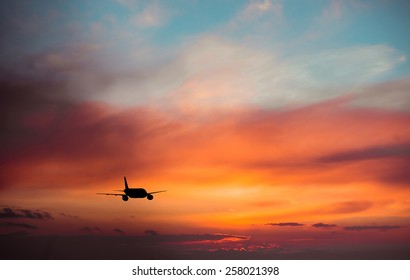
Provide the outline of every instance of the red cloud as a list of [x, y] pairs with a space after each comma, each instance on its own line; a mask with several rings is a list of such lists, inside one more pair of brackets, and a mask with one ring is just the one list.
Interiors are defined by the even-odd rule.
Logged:
[[[10, 181], [19, 180], [16, 171], [24, 172], [26, 180], [58, 179], [57, 171], [75, 174], [79, 183], [90, 177], [102, 179], [132, 174], [158, 177], [167, 172], [168, 179], [182, 182], [229, 182], [242, 177], [232, 178], [227, 171], [238, 171], [242, 174], [252, 174], [252, 179], [248, 176], [246, 180], [257, 181], [273, 180], [278, 183], [313, 183], [355, 181], [369, 178], [383, 183], [398, 174], [398, 169], [388, 169], [383, 162], [391, 159], [385, 155], [386, 151], [393, 153], [396, 158], [407, 161], [407, 146], [391, 140], [394, 136], [410, 140], [410, 116], [402, 113], [347, 109], [341, 106], [340, 100], [294, 110], [284, 111], [250, 109], [216, 113], [212, 116], [186, 119], [164, 114], [148, 108], [134, 108], [122, 110], [100, 103], [68, 103], [64, 110], [54, 111], [47, 119], [47, 125], [37, 125], [36, 121], [30, 122], [31, 118], [38, 119], [38, 113], [30, 109], [22, 113], [26, 122], [15, 123], [20, 134], [10, 132], [4, 136], [6, 143], [10, 143], [7, 150], [3, 150], [2, 164], [10, 171], [2, 176]], [[339, 159], [359, 159], [370, 157], [379, 161], [370, 163], [358, 161], [354, 167], [348, 161]], [[339, 166], [329, 165], [329, 159], [337, 160]], [[54, 103], [50, 101], [46, 107], [52, 108]], [[208, 169], [207, 174], [195, 170]], [[327, 159], [318, 162], [318, 158]], [[404, 179], [409, 176], [403, 173]]]

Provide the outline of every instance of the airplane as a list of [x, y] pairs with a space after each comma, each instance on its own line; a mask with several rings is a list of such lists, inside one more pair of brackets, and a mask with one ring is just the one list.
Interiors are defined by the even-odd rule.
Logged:
[[154, 198], [152, 194], [163, 192], [167, 191], [166, 190], [151, 192], [148, 193], [145, 189], [141, 188], [129, 188], [128, 185], [126, 177], [124, 175], [124, 179], [125, 189], [123, 190], [124, 194], [114, 193], [96, 193], [100, 195], [105, 195], [122, 196], [122, 200], [127, 202], [129, 198], [143, 198], [147, 197], [148, 200], [152, 200]]

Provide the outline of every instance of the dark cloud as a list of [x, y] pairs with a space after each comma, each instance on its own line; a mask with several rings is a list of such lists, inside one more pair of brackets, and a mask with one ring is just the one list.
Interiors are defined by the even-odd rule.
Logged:
[[0, 116], [2, 120], [0, 127], [2, 134], [0, 141], [0, 152], [3, 156], [0, 160], [0, 164], [6, 167], [23, 159], [26, 159], [36, 155], [36, 150], [45, 145], [51, 145], [50, 133], [58, 123], [58, 120], [68, 107], [72, 106], [72, 102], [68, 100], [63, 85], [59, 82], [27, 80], [21, 77], [15, 77], [11, 79], [21, 80], [25, 80], [20, 82], [11, 80], [3, 81], [0, 80], [0, 89], [3, 102], [0, 105]]
[[37, 227], [33, 225], [25, 223], [20, 223], [6, 222], [2, 222], [1, 224], [0, 222], [0, 227], [17, 227], [31, 229], [37, 229]]
[[369, 147], [353, 150], [341, 152], [329, 155], [319, 158], [318, 161], [324, 163], [334, 163], [350, 161], [357, 161], [377, 159], [390, 158], [410, 158], [410, 143], [401, 143], [399, 144], [394, 144], [381, 146]]
[[42, 220], [49, 219], [54, 219], [51, 215], [50, 213], [42, 211], [35, 210], [35, 211], [27, 209], [13, 209], [6, 207], [0, 212], [0, 218], [19, 218], [38, 219]]
[[317, 162], [324, 164], [342, 164], [353, 163], [357, 165], [351, 173], [358, 173], [362, 179], [370, 179], [385, 183], [404, 186], [408, 186], [410, 182], [410, 174], [408, 171], [408, 166], [410, 166], [410, 143], [405, 142], [394, 144], [382, 145], [351, 150], [335, 153], [317, 159]]
[[164, 242], [169, 243], [167, 242], [176, 243], [198, 242], [209, 241], [215, 241], [232, 240], [230, 239], [239, 240], [247, 240], [251, 237], [247, 236], [240, 235], [224, 234], [197, 234], [199, 235], [193, 234], [191, 235], [189, 234], [185, 235], [157, 235], [158, 237], [156, 240], [159, 242]]
[[90, 227], [86, 226], [81, 228], [80, 227], [80, 231], [81, 231], [88, 234], [100, 234], [104, 232], [98, 227]]
[[[84, 183], [84, 177], [105, 179], [103, 173], [111, 177], [113, 172], [118, 172], [118, 177], [130, 170], [147, 174], [150, 171], [156, 172], [160, 167], [165, 158], [155, 151], [162, 148], [154, 146], [160, 136], [165, 138], [175, 132], [176, 124], [167, 119], [159, 117], [152, 111], [139, 107], [121, 110], [114, 109], [106, 103], [80, 101], [74, 97], [71, 88], [61, 81], [29, 79], [16, 77], [9, 81], [0, 81], [0, 89], [2, 100], [0, 107], [0, 129], [2, 133], [0, 140], [0, 166], [4, 172], [0, 174], [1, 189], [25, 179], [11, 176], [16, 169], [24, 172], [23, 168], [35, 169], [38, 162], [52, 162], [56, 160], [65, 164], [65, 172], [78, 174], [75, 179]], [[127, 157], [129, 151], [139, 150], [138, 157]], [[43, 176], [38, 172], [33, 172], [38, 177]], [[98, 161], [98, 169], [92, 167]], [[79, 166], [79, 162], [83, 164], [83, 168]]]
[[64, 213], [60, 213], [60, 216], [71, 219], [80, 219], [80, 217], [75, 215], [72, 215]]
[[304, 224], [297, 223], [293, 222], [289, 222], [285, 223], [268, 223], [264, 225], [279, 226], [304, 226]]
[[383, 172], [378, 176], [380, 180], [388, 184], [391, 184], [405, 186], [410, 186], [410, 172], [408, 172], [410, 164], [410, 156], [409, 158], [405, 158], [398, 160], [388, 162], [387, 172]]
[[53, 236], [30, 235], [26, 233], [15, 233], [10, 234], [0, 235], [0, 259], [27, 259], [86, 260], [90, 259], [105, 260], [157, 260], [184, 260], [188, 259], [203, 260], [229, 260], [236, 259], [273, 260], [278, 259], [315, 260], [328, 259], [335, 260], [340, 259], [355, 260], [364, 259], [368, 260], [383, 259], [396, 260], [401, 259], [408, 260], [410, 256], [409, 245], [374, 244], [372, 247], [367, 244], [357, 244], [357, 246], [342, 246], [310, 249], [278, 246], [277, 244], [266, 244], [244, 238], [244, 242], [239, 241], [238, 246], [229, 249], [224, 242], [215, 247], [193, 245], [185, 242], [170, 242], [170, 240], [186, 241], [191, 240], [201, 240], [205, 237], [214, 236], [205, 234], [195, 237], [194, 236], [160, 235], [154, 240], [148, 236], [135, 236], [117, 235], [113, 236], [97, 235]]
[[[13, 62], [14, 67], [3, 69], [5, 63], [0, 63], [0, 93], [2, 102], [0, 104], [0, 130], [2, 134], [0, 140], [0, 168], [4, 171], [0, 176], [1, 188], [22, 179], [12, 178], [9, 171], [21, 170], [21, 165], [31, 168], [35, 168], [37, 161], [45, 162], [55, 160], [59, 160], [74, 168], [81, 162], [112, 162], [105, 167], [109, 170], [139, 167], [141, 171], [148, 163], [141, 163], [139, 157], [133, 161], [123, 155], [139, 146], [141, 138], [150, 137], [152, 122], [145, 127], [145, 121], [150, 118], [150, 113], [137, 109], [132, 112], [125, 110], [117, 110], [114, 114], [107, 113], [111, 107], [103, 102], [87, 102], [89, 96], [97, 96], [114, 80], [119, 77], [115, 74], [105, 72], [112, 67], [104, 67], [99, 64], [98, 47], [91, 44], [82, 43], [78, 45], [63, 45], [52, 50], [48, 49], [40, 52], [22, 55], [17, 62]], [[124, 168], [116, 166], [123, 161]], [[4, 58], [0, 51], [0, 62]], [[28, 19], [23, 17], [20, 21], [24, 22]], [[112, 146], [118, 147], [114, 153]], [[9, 23], [15, 21], [14, 15], [12, 21], [6, 20]], [[3, 16], [0, 22], [6, 21]], [[133, 139], [128, 142], [123, 139]]]
[[[22, 173], [26, 167], [35, 179], [43, 178], [37, 163], [52, 164], [57, 161], [65, 166], [62, 170], [66, 175], [76, 173], [75, 178], [70, 179], [70, 188], [98, 179], [105, 180], [104, 176], [121, 176], [128, 170], [146, 175], [150, 173], [160, 174], [162, 168], [172, 165], [178, 168], [180, 160], [189, 155], [194, 164], [208, 164], [216, 159], [221, 160], [234, 167], [245, 169], [256, 169], [261, 172], [278, 168], [284, 171], [280, 177], [285, 181], [310, 180], [316, 183], [322, 180], [323, 170], [315, 172], [320, 164], [316, 162], [303, 164], [303, 160], [289, 156], [277, 158], [277, 152], [267, 156], [263, 147], [273, 146], [267, 139], [275, 139], [276, 135], [282, 135], [287, 141], [274, 142], [275, 149], [282, 150], [284, 154], [302, 155], [304, 151], [294, 150], [292, 143], [297, 138], [322, 132], [316, 125], [315, 108], [301, 112], [278, 112], [274, 110], [250, 110], [246, 115], [230, 112], [222, 116], [221, 121], [216, 123], [206, 122], [194, 129], [186, 129], [187, 122], [166, 116], [161, 112], [142, 107], [122, 108], [112, 106], [108, 103], [86, 101], [90, 93], [100, 92], [96, 90], [84, 91], [84, 97], [81, 101], [77, 96], [80, 91], [76, 90], [63, 79], [29, 78], [23, 76], [0, 81], [0, 90], [3, 100], [0, 110], [2, 136], [0, 140], [0, 166], [5, 171], [1, 175], [0, 179], [14, 185], [29, 178], [18, 178], [10, 176], [17, 170]], [[260, 146], [260, 149], [255, 149], [255, 156], [238, 161], [230, 148], [222, 150], [217, 148], [226, 145], [226, 141], [241, 143], [244, 150]], [[403, 173], [386, 176], [386, 180], [408, 180], [404, 164], [401, 168]], [[217, 133], [224, 129], [233, 139], [219, 138]], [[208, 157], [193, 157], [202, 149], [210, 152]], [[329, 130], [334, 127], [332, 121], [324, 121]], [[205, 135], [216, 135], [211, 141], [205, 142]], [[60, 180], [60, 187], [69, 186], [67, 180]], [[138, 151], [137, 156], [133, 157], [127, 156], [130, 151]], [[55, 180], [60, 179], [58, 175], [48, 172], [47, 176], [56, 176]], [[311, 150], [315, 150], [316, 141], [312, 141]], [[48, 56], [39, 56], [34, 64], [38, 65], [38, 60]], [[108, 85], [103, 83], [97, 87], [103, 88]], [[331, 159], [324, 158], [319, 160], [325, 162]], [[4, 188], [9, 184], [1, 184], [0, 188]], [[302, 176], [294, 176], [295, 172]], [[175, 149], [181, 154], [176, 155]], [[255, 162], [256, 157], [261, 162]], [[298, 132], [295, 136], [292, 131]], [[305, 131], [305, 127], [311, 128]]]
[[337, 225], [333, 224], [318, 223], [310, 225], [313, 227], [320, 228], [330, 228], [337, 227]]
[[389, 230], [398, 229], [402, 228], [402, 226], [392, 226], [384, 225], [382, 226], [352, 226], [344, 227], [345, 230], [352, 231], [361, 231], [374, 230], [385, 231]]
[[0, 218], [18, 218], [22, 217], [22, 214], [18, 214], [14, 212], [11, 208], [3, 208], [3, 209], [0, 213]]
[[115, 232], [121, 234], [125, 234], [125, 232], [123, 230], [116, 228], [112, 230]]
[[46, 212], [33, 211], [24, 209], [21, 209], [23, 210], [19, 210], [23, 213], [24, 217], [34, 219], [53, 219], [53, 218], [50, 213]]
[[154, 230], [150, 229], [148, 231], [147, 229], [144, 233], [150, 236], [157, 236], [158, 234], [158, 232]]

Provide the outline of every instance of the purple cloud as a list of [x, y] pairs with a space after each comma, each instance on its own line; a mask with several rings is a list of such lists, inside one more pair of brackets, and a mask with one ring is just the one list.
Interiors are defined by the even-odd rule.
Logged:
[[37, 227], [33, 225], [25, 223], [20, 223], [6, 222], [2, 222], [1, 224], [0, 222], [0, 227], [20, 227], [30, 229], [37, 229]]
[[147, 229], [144, 233], [150, 236], [157, 236], [158, 234], [158, 232], [154, 230], [150, 229], [148, 231]]
[[304, 224], [297, 223], [293, 222], [289, 222], [285, 223], [268, 223], [264, 225], [279, 226], [304, 226]]
[[333, 224], [318, 223], [310, 225], [313, 227], [320, 228], [330, 228], [337, 227], [337, 225]]
[[50, 213], [42, 211], [35, 210], [35, 211], [27, 209], [13, 209], [6, 207], [0, 212], [0, 218], [19, 218], [38, 219], [42, 220], [47, 219], [54, 219], [51, 215]]
[[123, 230], [116, 228], [112, 230], [115, 232], [121, 234], [125, 234], [125, 232]]
[[344, 227], [345, 230], [352, 231], [359, 231], [376, 230], [385, 231], [389, 230], [398, 229], [402, 228], [402, 226], [392, 226], [384, 225], [382, 226], [352, 226]]
[[351, 150], [338, 153], [332, 154], [319, 158], [319, 162], [326, 163], [335, 163], [349, 161], [356, 161], [376, 159], [387, 158], [406, 158], [410, 157], [410, 143], [403, 143], [399, 144], [395, 144], [370, 147], [366, 147], [362, 149]]
[[98, 234], [96, 233], [100, 234], [104, 232], [98, 227], [90, 227], [86, 226], [84, 227], [83, 227], [79, 230], [85, 233], [92, 234]]

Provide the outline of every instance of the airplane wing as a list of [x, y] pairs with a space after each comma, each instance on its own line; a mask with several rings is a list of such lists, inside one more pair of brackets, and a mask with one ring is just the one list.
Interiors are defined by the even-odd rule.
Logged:
[[166, 190], [161, 190], [163, 191], [158, 191], [147, 193], [149, 194], [153, 194], [162, 192], [166, 192]]
[[108, 195], [121, 196], [125, 194], [121, 194], [107, 193], [97, 193], [95, 194], [103, 195], [107, 195], [108, 197]]

